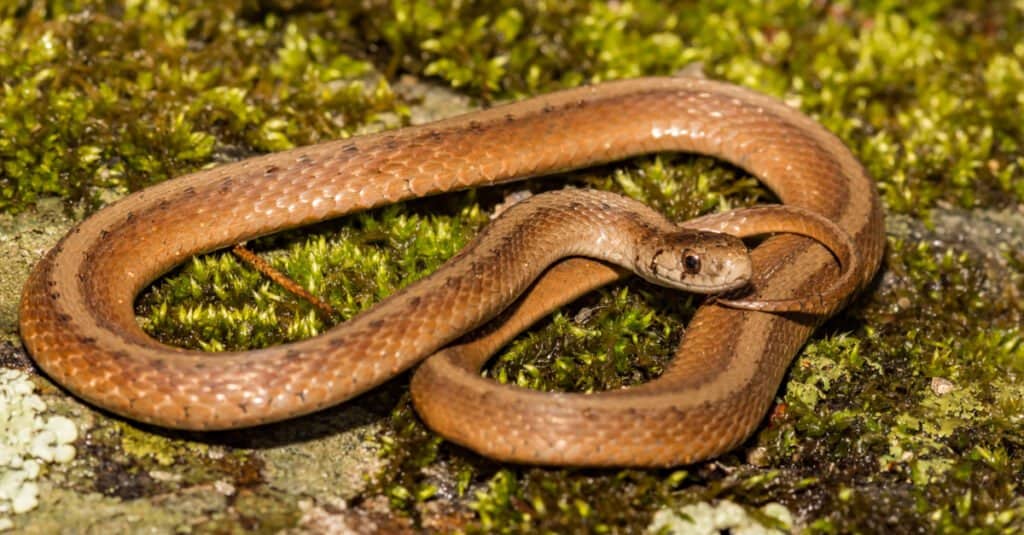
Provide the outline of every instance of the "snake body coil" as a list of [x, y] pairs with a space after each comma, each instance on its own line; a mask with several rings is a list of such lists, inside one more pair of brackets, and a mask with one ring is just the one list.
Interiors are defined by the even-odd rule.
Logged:
[[[275, 153], [194, 173], [128, 196], [79, 224], [37, 264], [25, 288], [20, 310], [21, 334], [29, 351], [47, 374], [81, 398], [129, 418], [171, 427], [203, 430], [253, 425], [303, 414], [344, 401], [403, 371], [485, 319], [493, 296], [463, 287], [464, 304], [416, 302], [413, 309], [396, 309], [390, 303], [314, 338], [268, 349], [216, 355], [163, 346], [141, 331], [134, 320], [133, 299], [148, 283], [189, 257], [277, 231], [411, 198], [582, 167], [656, 151], [686, 151], [714, 155], [751, 171], [785, 203], [820, 213], [851, 236], [857, 261], [851, 290], [825, 304], [837, 306], [867, 284], [879, 266], [883, 245], [882, 213], [873, 183], [843, 144], [813, 120], [771, 98], [728, 84], [689, 78], [652, 78], [609, 83], [555, 93], [427, 125]], [[600, 465], [671, 465], [706, 458], [732, 448], [750, 434], [765, 413], [791, 359], [822, 317], [751, 312], [707, 304], [697, 312], [673, 361], [660, 379], [642, 386], [599, 396], [561, 395], [555, 399], [492, 384], [485, 388], [464, 367], [508, 334], [503, 330], [476, 345], [456, 347], [422, 368], [414, 381], [414, 397], [429, 423], [459, 441], [499, 458], [536, 463]], [[838, 272], [830, 252], [812, 239], [787, 235], [768, 238], [752, 252], [756, 299], [790, 299], [835, 282]], [[581, 259], [559, 264], [526, 298], [507, 330], [618, 274], [605, 266]]]

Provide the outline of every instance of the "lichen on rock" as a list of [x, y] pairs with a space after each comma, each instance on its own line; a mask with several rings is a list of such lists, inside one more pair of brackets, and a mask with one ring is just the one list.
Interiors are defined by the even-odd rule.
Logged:
[[35, 392], [34, 386], [26, 373], [11, 369], [0, 369], [0, 529], [14, 527], [8, 515], [24, 513], [34, 508], [38, 503], [39, 488], [36, 480], [48, 463], [68, 463], [75, 457], [76, 450], [73, 444], [78, 436], [78, 429], [72, 421], [62, 416], [45, 416], [47, 406]]

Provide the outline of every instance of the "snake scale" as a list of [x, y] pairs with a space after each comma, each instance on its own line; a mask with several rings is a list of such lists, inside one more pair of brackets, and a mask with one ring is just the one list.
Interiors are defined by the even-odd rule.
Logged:
[[[255, 425], [304, 414], [342, 402], [413, 366], [499, 312], [493, 301], [527, 291], [503, 326], [474, 340], [447, 348], [418, 369], [412, 384], [414, 402], [428, 424], [451, 439], [495, 458], [536, 464], [666, 466], [706, 459], [733, 448], [749, 436], [767, 411], [789, 363], [817, 325], [867, 285], [879, 266], [884, 244], [883, 215], [874, 184], [849, 150], [820, 124], [775, 99], [732, 85], [694, 77], [630, 79], [561, 91], [433, 123], [265, 155], [196, 172], [129, 195], [80, 223], [38, 263], [24, 289], [19, 322], [24, 343], [42, 370], [79, 397], [128, 418], [174, 428], [209, 430]], [[596, 261], [572, 258], [555, 265], [532, 287], [513, 271], [530, 262], [506, 261], [497, 269], [473, 260], [472, 282], [460, 287], [449, 278], [431, 284], [476, 300], [454, 304], [445, 298], [412, 299], [405, 290], [364, 314], [309, 340], [259, 350], [212, 355], [161, 345], [139, 329], [134, 316], [133, 299], [149, 283], [189, 257], [263, 235], [407, 199], [578, 168], [659, 151], [684, 151], [715, 156], [752, 172], [785, 204], [818, 214], [832, 222], [852, 240], [853, 272], [840, 293], [823, 293], [814, 313], [781, 313], [740, 309], [710, 300], [697, 311], [673, 360], [658, 379], [640, 386], [592, 395], [539, 393], [488, 382], [474, 372], [495, 348], [539, 316], [596, 286], [621, 277], [621, 271]], [[833, 255], [818, 240], [787, 234], [769, 237], [751, 251], [753, 303], [793, 302], [817, 288], [833, 287], [841, 276]], [[519, 277], [497, 296], [485, 295], [477, 279]], [[743, 218], [728, 223], [743, 231]], [[786, 220], [784, 211], [766, 216]]]

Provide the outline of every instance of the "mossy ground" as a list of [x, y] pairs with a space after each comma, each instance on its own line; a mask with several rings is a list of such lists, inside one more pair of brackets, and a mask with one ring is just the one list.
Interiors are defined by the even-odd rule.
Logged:
[[[409, 406], [402, 379], [335, 412], [387, 414], [374, 483], [352, 492], [346, 513], [312, 490], [293, 494], [267, 481], [267, 452], [289, 443], [329, 437], [339, 429], [314, 418], [277, 428], [271, 446], [248, 434], [214, 438], [158, 434], [100, 417], [82, 454], [92, 456], [53, 487], [158, 503], [171, 491], [231, 498], [202, 505], [187, 524], [210, 530], [275, 530], [309, 518], [312, 511], [396, 518], [395, 527], [570, 531], [636, 530], [646, 525], [656, 509], [726, 498], [751, 509], [779, 501], [812, 532], [1009, 532], [1024, 529], [1024, 259], [1019, 218], [1023, 200], [1024, 8], [1019, 2], [763, 2], [754, 7], [731, 2], [480, 2], [397, 0], [391, 2], [86, 0], [16, 1], [0, 6], [0, 212], [26, 212], [41, 198], [56, 196], [87, 212], [116, 196], [209, 164], [404, 123], [417, 103], [411, 77], [455, 88], [483, 104], [589, 82], [648, 74], [669, 74], [698, 62], [706, 74], [777, 95], [817, 118], [846, 141], [877, 180], [892, 223], [884, 274], [862, 300], [825, 326], [796, 359], [769, 419], [744, 447], [717, 460], [671, 471], [540, 470], [498, 465], [443, 442], [423, 428]], [[252, 247], [348, 317], [434, 269], [486, 222], [489, 212], [512, 190], [575, 183], [624, 191], [677, 218], [769, 198], [748, 175], [705, 158], [663, 154], [552, 179], [413, 202], [255, 242]], [[663, 291], [631, 281], [570, 306], [512, 345], [490, 368], [490, 375], [536, 388], [575, 390], [612, 388], [655, 376], [681, 334], [694, 300], [663, 299]], [[140, 320], [154, 335], [169, 342], [213, 350], [260, 346], [311, 336], [327, 327], [316, 313], [223, 253], [196, 259], [156, 285], [139, 300]], [[983, 237], [971, 238], [943, 221], [961, 212]], [[1016, 213], [1016, 224], [987, 216]]]

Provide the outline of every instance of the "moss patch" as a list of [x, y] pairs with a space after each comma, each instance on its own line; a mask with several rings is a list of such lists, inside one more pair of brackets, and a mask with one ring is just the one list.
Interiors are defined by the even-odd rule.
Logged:
[[104, 189], [120, 193], [144, 187], [209, 163], [344, 136], [380, 112], [401, 112], [384, 81], [375, 74], [372, 65], [341, 50], [351, 38], [351, 12], [295, 14], [284, 19], [271, 11], [260, 16], [240, 5], [157, 1], [116, 3], [84, 2], [21, 2], [20, 7], [9, 7], [0, 27], [0, 72], [5, 72], [0, 111], [0, 165], [0, 210], [18, 210], [44, 195], [57, 195], [96, 206]]
[[[560, 2], [409, 0], [390, 2], [199, 2], [69, 0], [61, 2], [18, 0], [0, 9], [0, 212], [23, 212], [45, 197], [58, 196], [85, 213], [120, 194], [211, 164], [405, 122], [419, 96], [394, 90], [400, 78], [428, 77], [487, 103], [592, 81], [673, 72], [700, 61], [706, 74], [774, 94], [812, 114], [849, 144], [876, 178], [889, 214], [908, 214], [892, 229], [884, 274], [865, 298], [827, 325], [796, 361], [769, 420], [744, 447], [719, 459], [674, 471], [565, 471], [499, 466], [440, 441], [421, 426], [404, 399], [401, 380], [355, 403], [369, 414], [390, 415], [375, 483], [347, 498], [354, 510], [405, 516], [407, 525], [474, 530], [633, 531], [646, 527], [657, 510], [696, 510], [694, 503], [726, 499], [771, 526], [761, 507], [781, 503], [810, 532], [942, 532], [1024, 530], [1022, 404], [1024, 259], [1008, 228], [1024, 198], [1024, 138], [1018, 112], [1024, 101], [1024, 10], [1015, 2], [818, 3], [789, 0], [742, 8], [731, 2], [580, 1]], [[122, 514], [152, 515], [153, 524], [271, 531], [299, 523], [300, 495], [328, 513], [320, 487], [282, 490], [259, 478], [261, 462], [274, 456], [247, 433], [228, 441], [223, 462], [171, 437], [105, 423], [93, 435], [91, 465], [116, 475], [99, 490], [89, 477], [63, 479], [42, 506], [59, 513], [61, 499], [101, 519]], [[255, 250], [349, 316], [435, 268], [472, 235], [503, 196], [516, 186], [481, 190], [401, 205], [254, 242]], [[657, 375], [692, 307], [688, 301], [665, 303], [651, 286], [628, 283], [573, 304], [512, 345], [487, 373], [541, 389], [589, 390], [615, 387]], [[139, 299], [138, 309], [145, 327], [165, 342], [214, 350], [262, 346], [313, 335], [328, 326], [310, 309], [223, 255], [210, 255], [182, 267]], [[704, 158], [662, 155], [563, 177], [561, 181], [624, 191], [678, 218], [770, 198], [750, 177]], [[299, 421], [283, 434], [299, 444], [320, 439]], [[98, 491], [125, 501], [59, 498], [66, 490]], [[981, 236], [969, 236], [944, 221], [959, 213]], [[167, 507], [186, 502], [194, 516], [167, 516]], [[36, 511], [32, 526], [52, 526], [44, 511]]]

